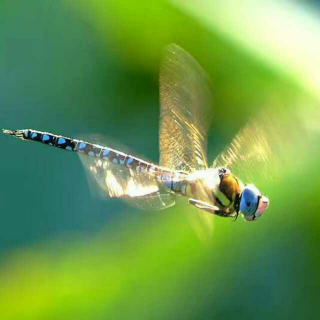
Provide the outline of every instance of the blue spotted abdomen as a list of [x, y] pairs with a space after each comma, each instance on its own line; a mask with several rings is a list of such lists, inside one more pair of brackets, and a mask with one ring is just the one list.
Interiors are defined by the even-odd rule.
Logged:
[[162, 182], [164, 186], [173, 192], [177, 194], [185, 195], [186, 193], [187, 182], [185, 178], [187, 176], [185, 172], [176, 171], [172, 172], [168, 171], [163, 171], [162, 173], [158, 175], [158, 179]]
[[152, 171], [157, 172], [157, 167], [147, 162], [119, 151], [103, 146], [79, 140], [44, 132], [42, 132], [30, 129], [25, 130], [18, 130], [24, 135], [19, 138], [26, 140], [36, 141], [59, 148], [66, 150], [82, 153], [88, 156], [104, 159], [109, 161], [113, 163], [123, 165], [131, 169], [141, 172]]
[[22, 130], [4, 130], [4, 133], [15, 136], [23, 140], [28, 140], [35, 141], [62, 149], [81, 153], [93, 157], [100, 158], [116, 164], [122, 165], [137, 172], [153, 174], [158, 177], [165, 173], [169, 177], [172, 173], [171, 171], [167, 171], [160, 167], [138, 158], [110, 148], [108, 147], [102, 146], [79, 140], [31, 129], [26, 129]]
[[49, 133], [30, 129], [26, 129], [22, 130], [4, 130], [3, 132], [7, 134], [12, 135], [23, 140], [27, 140], [39, 142], [65, 150], [77, 152], [89, 156], [102, 159], [112, 163], [124, 166], [138, 173], [147, 173], [155, 177], [157, 181], [173, 192], [179, 194], [185, 195], [186, 187], [185, 178], [187, 174], [185, 172], [170, 170], [153, 164], [138, 158], [107, 147], [83, 141]]

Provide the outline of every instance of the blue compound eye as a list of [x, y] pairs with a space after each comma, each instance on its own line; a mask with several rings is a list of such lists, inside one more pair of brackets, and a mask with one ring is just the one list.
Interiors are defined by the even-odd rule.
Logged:
[[259, 202], [260, 194], [256, 187], [252, 185], [248, 185], [244, 187], [244, 188], [241, 195], [240, 206], [240, 211], [241, 211], [243, 215], [254, 215], [258, 207]]

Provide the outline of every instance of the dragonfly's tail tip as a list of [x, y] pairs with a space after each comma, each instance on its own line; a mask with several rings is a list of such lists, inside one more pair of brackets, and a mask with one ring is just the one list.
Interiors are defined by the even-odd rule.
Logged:
[[14, 130], [2, 129], [3, 133], [9, 135], [22, 139], [24, 139], [23, 135], [23, 131], [25, 130]]
[[14, 131], [13, 130], [3, 129], [2, 130], [4, 134], [6, 134], [10, 135], [14, 135]]

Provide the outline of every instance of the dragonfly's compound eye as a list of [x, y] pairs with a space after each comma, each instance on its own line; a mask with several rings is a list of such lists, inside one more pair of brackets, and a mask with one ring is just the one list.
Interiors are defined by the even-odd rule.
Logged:
[[243, 215], [243, 218], [247, 221], [256, 221], [256, 217], [253, 213], [253, 215]]
[[267, 209], [269, 205], [269, 199], [266, 197], [261, 195], [258, 189], [253, 185], [248, 185], [244, 187], [244, 188], [241, 195], [240, 206], [240, 210], [244, 217], [246, 221], [254, 221], [256, 220], [263, 215], [263, 214]]
[[257, 188], [253, 185], [248, 185], [243, 188], [241, 196], [240, 205], [240, 209], [241, 213], [245, 216], [252, 216], [253, 220], [260, 217], [267, 209], [269, 205], [269, 199], [266, 197], [261, 195], [261, 194]]
[[269, 205], [269, 200], [268, 198], [264, 196], [260, 196], [259, 201], [259, 203], [255, 213], [253, 214], [249, 214], [245, 215], [245, 213], [243, 216], [246, 221], [255, 221], [263, 215], [263, 214], [267, 209]]
[[243, 215], [251, 215], [253, 216], [255, 214], [259, 204], [260, 194], [260, 193], [257, 188], [253, 185], [248, 185], [243, 188], [241, 196], [240, 205], [240, 210]]

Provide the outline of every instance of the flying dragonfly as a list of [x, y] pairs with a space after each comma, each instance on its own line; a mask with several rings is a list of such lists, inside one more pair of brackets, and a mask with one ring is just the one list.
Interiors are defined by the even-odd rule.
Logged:
[[[139, 158], [103, 145], [95, 144], [80, 140], [31, 129], [15, 130], [3, 130], [4, 133], [24, 140], [35, 141], [62, 149], [76, 152], [82, 155], [81, 160], [107, 196], [120, 198], [135, 202], [140, 207], [146, 209], [163, 209], [174, 205], [176, 196], [186, 197], [189, 204], [203, 211], [223, 217], [231, 217], [236, 219], [240, 213], [248, 221], [253, 221], [261, 217], [268, 207], [269, 201], [267, 197], [261, 194], [257, 187], [252, 184], [245, 185], [230, 169], [234, 163], [248, 160], [241, 156], [243, 136], [237, 136], [231, 144], [215, 161], [213, 166], [209, 167], [207, 157], [207, 133], [210, 125], [211, 103], [212, 98], [209, 78], [205, 72], [195, 59], [179, 46], [172, 44], [166, 48], [160, 71], [160, 157], [159, 166]], [[261, 146], [263, 151], [267, 150], [260, 139], [257, 144]], [[253, 129], [248, 131], [254, 135]]]

